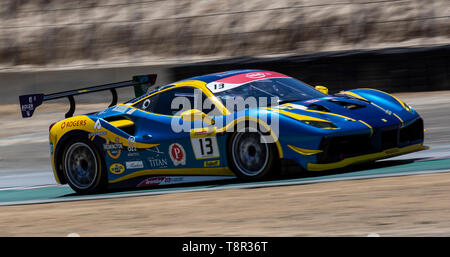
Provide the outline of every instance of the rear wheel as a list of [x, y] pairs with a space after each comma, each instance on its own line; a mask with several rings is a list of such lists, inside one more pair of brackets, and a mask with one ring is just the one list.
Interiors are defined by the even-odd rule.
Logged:
[[232, 135], [228, 146], [229, 166], [238, 177], [245, 179], [255, 179], [267, 178], [274, 174], [274, 169], [278, 159], [276, 147], [274, 143], [267, 143], [264, 136], [259, 132], [239, 132]]
[[87, 194], [100, 192], [106, 188], [107, 182], [106, 173], [103, 169], [103, 162], [94, 145], [89, 141], [82, 139], [72, 140], [68, 145], [64, 152], [63, 161], [63, 166], [64, 174], [68, 183], [72, 189], [81, 194]]

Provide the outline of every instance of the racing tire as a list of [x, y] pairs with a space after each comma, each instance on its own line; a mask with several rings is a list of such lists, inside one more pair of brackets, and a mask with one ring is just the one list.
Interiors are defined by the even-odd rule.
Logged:
[[102, 192], [107, 188], [107, 175], [103, 167], [105, 167], [104, 160], [101, 158], [99, 153], [93, 143], [85, 139], [77, 138], [71, 140], [68, 143], [63, 154], [63, 172], [67, 182], [71, 188], [79, 194], [90, 194]]
[[257, 131], [258, 132], [237, 132], [231, 135], [229, 139], [227, 148], [228, 154], [228, 160], [229, 166], [238, 178], [245, 180], [257, 180], [271, 178], [275, 173], [275, 169], [279, 161], [277, 148], [275, 143], [267, 143], [261, 132]]

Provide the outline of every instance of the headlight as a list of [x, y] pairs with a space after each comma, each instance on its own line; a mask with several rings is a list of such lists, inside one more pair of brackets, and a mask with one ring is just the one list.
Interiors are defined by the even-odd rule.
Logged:
[[307, 120], [302, 120], [302, 122], [308, 125], [313, 126], [318, 128], [327, 129], [337, 129], [337, 126], [330, 122], [319, 121]]

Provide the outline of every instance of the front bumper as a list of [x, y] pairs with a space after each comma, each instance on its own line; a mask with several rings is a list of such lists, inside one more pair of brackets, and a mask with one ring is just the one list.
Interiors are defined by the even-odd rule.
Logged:
[[342, 168], [350, 165], [373, 161], [392, 157], [405, 154], [419, 151], [429, 149], [429, 147], [425, 146], [421, 143], [407, 146], [399, 148], [398, 147], [385, 150], [381, 152], [357, 156], [343, 159], [340, 161], [329, 163], [324, 164], [312, 163], [307, 163], [307, 171], [322, 171], [326, 170]]

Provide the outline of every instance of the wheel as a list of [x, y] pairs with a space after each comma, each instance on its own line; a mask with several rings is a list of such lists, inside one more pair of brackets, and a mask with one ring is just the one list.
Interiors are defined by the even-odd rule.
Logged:
[[254, 180], [271, 177], [274, 173], [274, 169], [278, 160], [277, 150], [274, 143], [267, 143], [262, 133], [258, 131], [259, 132], [238, 132], [233, 134], [230, 139], [228, 146], [228, 155], [229, 165], [233, 172], [240, 178], [250, 180]]
[[107, 182], [106, 173], [103, 169], [103, 161], [98, 153], [98, 152], [93, 144], [87, 140], [83, 139], [75, 139], [70, 141], [64, 152], [63, 159], [63, 169], [66, 180], [73, 190], [80, 194], [88, 194], [100, 192], [106, 188]]

